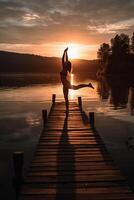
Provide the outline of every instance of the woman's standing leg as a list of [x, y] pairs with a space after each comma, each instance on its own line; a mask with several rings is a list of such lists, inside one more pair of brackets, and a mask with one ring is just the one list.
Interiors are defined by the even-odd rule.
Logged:
[[68, 88], [64, 86], [63, 87], [64, 99], [65, 99], [66, 111], [68, 111], [69, 106], [68, 93]]

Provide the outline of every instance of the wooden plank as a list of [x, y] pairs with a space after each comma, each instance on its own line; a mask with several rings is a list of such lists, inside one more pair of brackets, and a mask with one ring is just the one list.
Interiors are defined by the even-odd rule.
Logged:
[[93, 174], [91, 175], [81, 175], [73, 177], [73, 175], [71, 176], [64, 176], [60, 177], [59, 175], [59, 177], [55, 176], [29, 176], [26, 178], [26, 182], [29, 183], [52, 183], [50, 182], [59, 183], [57, 182], [63, 183], [78, 182], [76, 181], [83, 182], [102, 181], [113, 181], [118, 180], [122, 181], [126, 179], [125, 178], [121, 176], [113, 175], [106, 175], [102, 174], [98, 175], [99, 174], [95, 175]]
[[[130, 188], [127, 185], [126, 181], [115, 180], [113, 181], [102, 181], [94, 182], [96, 181], [84, 182], [79, 182], [81, 181], [77, 182], [79, 181], [72, 183], [74, 182], [66, 183], [58, 183], [58, 186], [62, 186], [64, 188], [88, 188], [97, 187], [95, 188], [102, 187], [106, 188], [111, 187], [122, 187], [122, 186], [124, 187], [125, 185], [125, 188]], [[40, 183], [39, 185], [40, 187], [38, 188], [57, 188], [57, 184], [55, 183], [49, 183], [45, 184]], [[25, 181], [25, 185], [22, 186], [25, 187], [23, 186], [27, 187], [35, 187], [36, 189], [37, 185], [38, 184], [26, 183]]]
[[[130, 189], [129, 188], [125, 188], [120, 186], [121, 187], [110, 187], [106, 188], [102, 187], [94, 188], [95, 187], [89, 188], [75, 188], [75, 193], [80, 194], [109, 194], [110, 191], [113, 194], [120, 194], [122, 193], [127, 194], [131, 193]], [[58, 191], [54, 188], [50, 188], [44, 189], [46, 188], [25, 187], [26, 188], [22, 188], [22, 192], [24, 191], [23, 195], [24, 194], [31, 194], [36, 195], [40, 194], [38, 195], [47, 194], [56, 194], [57, 192]], [[62, 194], [71, 193], [71, 190], [68, 189], [63, 187], [63, 190], [61, 192]]]
[[[64, 168], [62, 172], [64, 176], [68, 175], [72, 176], [70, 175], [75, 174], [75, 176], [84, 175], [101, 175], [102, 173], [101, 171], [97, 170], [80, 170], [76, 171], [75, 169], [73, 170], [66, 170], [65, 172]], [[37, 171], [40, 169], [36, 169], [36, 171], [31, 171], [26, 175], [31, 176], [48, 176], [46, 175], [54, 176], [58, 176], [60, 174], [60, 170], [50, 171]], [[115, 170], [111, 169], [112, 170], [105, 169], [103, 172], [103, 174], [107, 175], [111, 174], [112, 175], [121, 175], [119, 170]]]
[[[75, 171], [80, 170], [88, 170], [97, 169], [95, 170], [100, 169], [102, 170], [107, 169], [118, 169], [117, 166], [113, 165], [113, 162], [77, 162], [77, 165], [75, 165]], [[57, 165], [57, 163], [43, 163], [33, 162], [31, 166], [29, 167], [33, 168], [40, 167], [38, 168], [43, 168], [45, 171], [45, 168], [49, 170], [54, 169], [54, 170], [58, 170]], [[69, 165], [71, 169], [71, 167], [69, 163], [65, 164], [66, 163], [61, 163], [63, 164], [59, 164], [64, 167], [64, 170], [67, 170], [65, 169], [69, 170]]]
[[25, 195], [20, 199], [23, 200], [21, 199], [30, 200], [45, 200], [43, 199], [48, 200], [50, 200], [57, 199], [58, 196], [58, 199], [59, 200], [66, 199], [70, 199], [74, 198], [72, 199], [83, 200], [90, 200], [88, 199], [95, 200], [105, 200], [103, 199], [110, 200], [134, 200], [133, 195], [131, 194], [127, 195], [129, 194], [111, 194], [113, 195], [109, 194], [75, 194], [73, 198], [73, 195], [66, 194], [60, 195], [62, 196], [58, 195], [54, 195], [50, 194], [49, 195], [45, 194], [47, 195], [31, 195], [25, 196]]

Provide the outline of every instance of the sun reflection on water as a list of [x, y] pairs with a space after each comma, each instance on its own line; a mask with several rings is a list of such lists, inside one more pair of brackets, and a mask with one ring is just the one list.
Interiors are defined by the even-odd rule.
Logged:
[[[69, 93], [69, 95], [70, 99], [74, 99], [75, 95], [75, 91], [74, 90], [70, 90]], [[74, 75], [75, 74], [71, 73], [71, 78], [70, 82], [71, 80], [71, 85], [75, 84], [74, 83]]]
[[[23, 87], [5, 89], [0, 89], [0, 104], [3, 103], [8, 102], [10, 107], [10, 109], [14, 110], [14, 106], [13, 108], [10, 106], [11, 102], [31, 103], [32, 102], [48, 103], [52, 101], [51, 100], [52, 94], [56, 94], [56, 101], [64, 101], [63, 91], [62, 84], [60, 83], [57, 83], [53, 84], [46, 84], [34, 85]], [[99, 96], [97, 92], [97, 82], [89, 79], [87, 81], [87, 79], [80, 82], [77, 82], [76, 78], [75, 80], [76, 74], [71, 74], [70, 79], [71, 84], [77, 85], [83, 83], [87, 83], [91, 82], [95, 88], [95, 90], [94, 90], [90, 88], [85, 88], [77, 90], [69, 90], [69, 96], [70, 100], [78, 99], [76, 98], [79, 96], [80, 96], [84, 99], [82, 100], [88, 100], [99, 99]], [[1, 109], [5, 109], [3, 108], [1, 107]]]
[[[70, 88], [69, 93], [69, 99], [72, 100], [76, 99], [79, 95], [80, 96], [84, 98], [85, 100], [89, 99], [87, 100], [91, 99], [90, 100], [96, 99], [99, 100], [99, 97], [97, 91], [97, 85], [96, 81], [90, 80], [86, 80], [81, 82], [87, 84], [90, 82], [92, 83], [95, 89], [94, 90], [90, 88], [88, 88], [88, 87], [77, 90], [71, 90]], [[76, 82], [74, 78], [74, 74], [72, 73], [71, 73], [70, 78], [71, 85], [77, 85], [82, 83], [80, 82]]]
[[32, 113], [28, 113], [26, 119], [27, 124], [33, 126], [39, 125], [40, 123], [40, 119], [37, 114]]

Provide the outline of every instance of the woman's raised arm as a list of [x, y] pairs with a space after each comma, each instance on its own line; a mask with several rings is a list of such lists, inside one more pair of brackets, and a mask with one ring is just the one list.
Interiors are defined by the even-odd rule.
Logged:
[[65, 62], [69, 61], [68, 60], [68, 56], [67, 52], [68, 48], [67, 47], [64, 51], [62, 58], [62, 66], [64, 67]]

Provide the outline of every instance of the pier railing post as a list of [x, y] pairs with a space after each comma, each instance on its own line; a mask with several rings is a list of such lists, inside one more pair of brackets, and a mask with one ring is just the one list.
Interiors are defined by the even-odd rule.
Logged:
[[56, 98], [56, 94], [53, 94], [52, 97], [52, 104], [55, 104]]
[[82, 108], [82, 98], [80, 97], [78, 97], [78, 104], [80, 108], [81, 110]]
[[94, 123], [95, 121], [94, 116], [94, 112], [89, 112], [89, 123], [90, 123], [92, 127], [94, 127]]
[[43, 122], [44, 128], [47, 121], [47, 110], [42, 110], [42, 116]]

